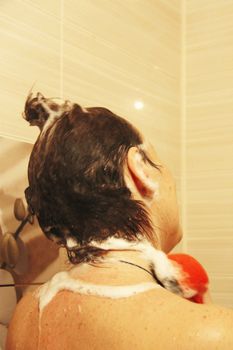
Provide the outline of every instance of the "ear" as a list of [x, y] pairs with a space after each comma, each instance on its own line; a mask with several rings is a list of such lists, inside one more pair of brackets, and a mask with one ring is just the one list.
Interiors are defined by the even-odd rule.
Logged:
[[151, 174], [152, 168], [151, 170], [151, 165], [145, 162], [142, 157], [137, 147], [131, 147], [128, 152], [127, 159], [128, 170], [129, 170], [132, 180], [138, 191], [143, 198], [147, 199], [152, 200], [157, 193], [158, 191], [158, 183], [152, 179]]

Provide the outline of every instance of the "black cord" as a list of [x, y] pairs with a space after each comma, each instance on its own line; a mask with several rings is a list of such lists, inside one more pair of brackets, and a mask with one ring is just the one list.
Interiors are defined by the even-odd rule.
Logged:
[[145, 271], [149, 274], [154, 278], [154, 274], [145, 268], [141, 266], [127, 261], [121, 260], [118, 261], [124, 263], [134, 266], [135, 266]]
[[155, 281], [162, 287], [165, 288], [165, 287], [161, 281], [160, 281], [156, 275], [154, 270], [153, 269], [152, 267], [150, 272], [149, 270], [148, 270], [141, 266], [127, 261], [121, 260], [118, 261], [124, 263], [135, 266], [145, 271], [152, 276]]

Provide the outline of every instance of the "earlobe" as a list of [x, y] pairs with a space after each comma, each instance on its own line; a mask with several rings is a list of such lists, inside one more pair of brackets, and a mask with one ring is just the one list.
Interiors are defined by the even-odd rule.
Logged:
[[158, 192], [158, 183], [154, 181], [151, 178], [149, 169], [150, 165], [146, 163], [145, 162], [142, 157], [137, 147], [131, 147], [128, 152], [127, 159], [128, 168], [132, 179], [137, 189], [142, 197], [148, 200], [152, 200], [154, 197]]

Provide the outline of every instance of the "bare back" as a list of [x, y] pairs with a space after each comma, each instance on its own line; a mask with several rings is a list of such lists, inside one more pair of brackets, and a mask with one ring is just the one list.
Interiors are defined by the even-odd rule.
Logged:
[[[114, 299], [90, 295], [85, 295], [66, 290], [60, 291], [44, 309], [40, 320], [38, 300], [35, 295], [29, 294], [22, 299], [18, 305], [10, 326], [6, 350], [25, 349], [29, 350], [90, 349], [133, 350], [164, 349], [233, 349], [233, 311], [210, 305], [200, 305], [184, 300], [160, 287], [126, 298]], [[113, 274], [114, 284], [117, 285], [119, 281], [114, 277], [118, 276]], [[102, 277], [95, 275], [97, 279]], [[134, 275], [134, 280], [138, 278]]]

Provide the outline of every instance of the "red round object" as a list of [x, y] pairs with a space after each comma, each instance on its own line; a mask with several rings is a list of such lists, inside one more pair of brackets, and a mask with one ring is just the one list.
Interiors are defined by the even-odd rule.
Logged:
[[181, 267], [183, 272], [184, 272], [183, 277], [181, 284], [185, 284], [194, 289], [198, 291], [196, 292], [201, 295], [207, 291], [209, 279], [207, 273], [203, 267], [196, 259], [189, 255], [180, 253], [181, 254], [169, 254], [168, 257], [169, 259], [174, 261]]

